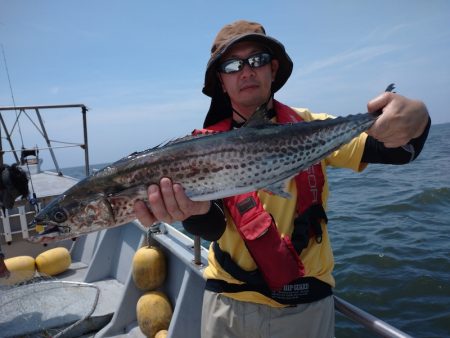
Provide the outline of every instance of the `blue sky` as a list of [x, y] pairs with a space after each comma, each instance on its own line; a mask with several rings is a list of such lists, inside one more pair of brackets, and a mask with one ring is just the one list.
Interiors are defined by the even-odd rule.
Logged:
[[[368, 100], [377, 95], [391, 82], [395, 82], [399, 94], [423, 100], [427, 104], [434, 123], [450, 122], [450, 2], [446, 0], [312, 1], [226, 1], [216, 2], [203, 0], [187, 1], [60, 1], [0, 0], [0, 42], [4, 48], [16, 105], [83, 103], [89, 107], [88, 126], [91, 163], [111, 162], [134, 151], [140, 151], [176, 137], [182, 136], [201, 126], [210, 101], [201, 92], [205, 69], [211, 44], [217, 32], [223, 25], [238, 19], [254, 20], [263, 23], [268, 34], [283, 42], [294, 63], [294, 73], [276, 97], [290, 106], [307, 107], [313, 111], [342, 115], [364, 112]], [[59, 111], [44, 115], [50, 137], [57, 140], [82, 141], [81, 120], [79, 113]], [[12, 100], [2, 54], [0, 58], [0, 106], [12, 106]], [[82, 152], [57, 153], [63, 167], [78, 165], [83, 162]], [[45, 143], [23, 137], [27, 147]], [[30, 137], [24, 124], [22, 133]]]

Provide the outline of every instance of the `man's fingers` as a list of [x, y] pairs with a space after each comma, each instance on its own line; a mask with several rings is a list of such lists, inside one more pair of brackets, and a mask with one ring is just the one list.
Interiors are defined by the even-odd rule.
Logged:
[[179, 207], [182, 212], [186, 214], [190, 214], [193, 210], [192, 211], [193, 206], [193, 202], [187, 197], [182, 186], [179, 184], [174, 184], [173, 187], [174, 194], [177, 201]]
[[169, 178], [162, 178], [160, 182], [161, 193], [164, 201], [166, 211], [170, 216], [174, 220], [182, 220], [186, 218], [186, 217], [183, 211], [180, 207], [176, 196], [174, 191], [175, 187]]
[[134, 211], [136, 216], [142, 225], [146, 227], [149, 227], [154, 224], [156, 220], [153, 216], [152, 214], [143, 201], [136, 201], [134, 205]]
[[135, 203], [135, 213], [137, 217], [144, 226], [149, 226], [158, 221], [171, 224], [175, 221], [182, 221], [193, 215], [203, 214], [207, 213], [210, 207], [210, 201], [195, 202], [188, 198], [185, 193], [183, 187], [179, 184], [173, 184], [169, 178], [162, 178], [159, 185], [153, 184], [147, 188], [148, 205], [141, 201]]
[[368, 112], [374, 112], [378, 110], [383, 109], [393, 98], [392, 93], [386, 92], [382, 94], [381, 94], [368, 102], [367, 106], [368, 110]]
[[184, 217], [194, 215], [206, 214], [209, 210], [211, 205], [210, 201], [192, 201], [186, 194], [183, 188], [180, 184], [173, 184], [173, 188], [176, 199], [180, 209], [184, 213]]
[[148, 187], [148, 198], [150, 206], [151, 206], [152, 212], [156, 220], [168, 223], [173, 222], [167, 210], [165, 205], [165, 201], [161, 192], [159, 186], [153, 184]]

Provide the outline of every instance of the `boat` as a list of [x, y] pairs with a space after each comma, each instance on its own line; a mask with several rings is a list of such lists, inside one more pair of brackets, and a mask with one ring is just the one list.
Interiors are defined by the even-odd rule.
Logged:
[[[165, 257], [167, 265], [167, 274], [164, 284], [158, 289], [167, 295], [173, 309], [167, 337], [200, 337], [200, 329], [202, 298], [205, 281], [202, 275], [207, 264], [208, 250], [199, 238], [189, 236], [173, 225], [161, 223], [146, 229], [137, 220], [118, 227], [88, 234], [73, 240], [67, 240], [47, 246], [28, 243], [27, 239], [33, 231], [27, 228], [36, 211], [78, 181], [61, 173], [53, 151], [54, 147], [47, 134], [43, 132], [43, 136], [54, 161], [56, 172], [41, 171], [38, 153], [44, 149], [35, 148], [24, 153], [18, 161], [29, 173], [31, 188], [35, 194], [33, 203], [18, 200], [16, 207], [1, 215], [0, 234], [2, 247], [6, 258], [22, 255], [37, 255], [53, 247], [65, 247], [70, 251], [71, 263], [67, 270], [51, 279], [43, 280], [36, 277], [27, 283], [0, 290], [0, 331], [2, 336], [23, 337], [47, 336], [58, 337], [146, 337], [139, 328], [136, 312], [136, 304], [144, 292], [135, 286], [132, 274], [132, 259], [139, 248], [149, 245], [160, 247]], [[396, 328], [338, 297], [334, 296], [337, 311], [382, 337], [411, 337]], [[76, 145], [85, 152], [85, 174], [89, 175], [89, 163], [86, 116], [87, 108], [82, 104], [72, 105], [13, 107], [0, 107], [0, 115], [7, 111], [34, 112], [40, 117], [41, 110], [64, 109], [81, 109], [83, 121], [83, 141]], [[59, 293], [60, 289], [72, 295], [82, 295], [67, 302], [81, 309], [70, 309], [79, 315], [69, 311]], [[6, 136], [10, 134], [2, 121]], [[11, 138], [7, 136], [8, 142], [13, 145]]]

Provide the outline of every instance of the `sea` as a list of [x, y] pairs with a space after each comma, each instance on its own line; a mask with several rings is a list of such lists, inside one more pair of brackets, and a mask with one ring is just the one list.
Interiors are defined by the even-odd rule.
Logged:
[[[450, 123], [432, 125], [428, 139], [419, 157], [413, 163], [398, 166], [388, 165], [370, 165], [361, 173], [340, 169], [329, 169], [330, 195], [328, 210], [328, 226], [334, 252], [336, 286], [334, 293], [338, 296], [414, 337], [450, 337]], [[379, 337], [337, 313], [336, 318], [336, 337]], [[74, 167], [63, 170], [66, 175], [82, 178], [84, 174], [84, 167]], [[106, 164], [91, 166], [98, 169]]]

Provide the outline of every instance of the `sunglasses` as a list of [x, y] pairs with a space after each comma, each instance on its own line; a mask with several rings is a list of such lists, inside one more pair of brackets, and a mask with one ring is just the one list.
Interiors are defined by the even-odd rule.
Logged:
[[266, 52], [261, 52], [256, 54], [252, 55], [245, 59], [236, 58], [227, 60], [219, 65], [219, 72], [227, 74], [235, 73], [241, 71], [246, 63], [252, 68], [259, 68], [264, 66], [268, 64], [272, 59], [272, 55]]

